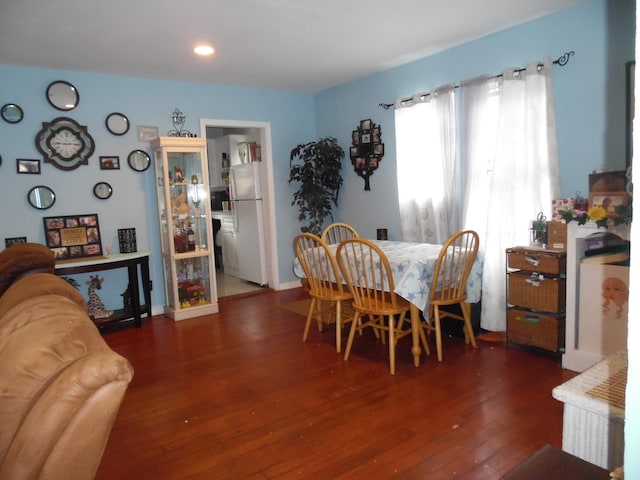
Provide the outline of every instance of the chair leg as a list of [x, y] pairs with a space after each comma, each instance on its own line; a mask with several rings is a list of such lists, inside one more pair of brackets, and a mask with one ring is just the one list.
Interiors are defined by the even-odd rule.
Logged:
[[388, 319], [389, 333], [389, 351], [390, 371], [391, 375], [395, 375], [395, 327], [393, 315], [389, 315]]
[[336, 350], [339, 354], [341, 351], [341, 336], [343, 324], [342, 326], [342, 320], [341, 301], [336, 301], [336, 317], [335, 321], [336, 327]]
[[306, 342], [312, 318], [314, 313], [316, 302], [316, 298], [312, 297], [308, 312], [305, 326], [303, 334], [303, 342]]
[[348, 360], [353, 341], [354, 340], [355, 332], [359, 324], [360, 316], [359, 312], [355, 311], [351, 322], [351, 326], [346, 347], [344, 357], [345, 361]]
[[463, 314], [465, 325], [465, 335], [466, 343], [469, 343], [469, 339], [473, 347], [477, 349], [477, 346], [471, 322], [471, 308], [470, 304], [465, 302], [461, 302], [460, 305]]
[[427, 355], [430, 355], [430, 351], [427, 340], [425, 332], [423, 327], [421, 323], [419, 332], [422, 343], [424, 348]]
[[435, 328], [435, 332], [437, 352], [437, 357], [439, 362], [443, 361], [442, 360], [442, 345], [441, 328], [439, 307], [435, 305], [433, 312], [433, 319]]

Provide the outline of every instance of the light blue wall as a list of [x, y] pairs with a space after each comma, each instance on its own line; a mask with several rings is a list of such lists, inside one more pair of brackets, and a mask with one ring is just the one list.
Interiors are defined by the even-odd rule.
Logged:
[[[297, 212], [290, 206], [292, 191], [288, 183], [290, 149], [298, 143], [315, 138], [314, 96], [306, 94], [174, 82], [34, 68], [21, 68], [0, 65], [0, 105], [10, 102], [20, 105], [25, 113], [24, 120], [16, 125], [0, 121], [0, 151], [3, 161], [0, 171], [0, 249], [4, 249], [4, 237], [26, 236], [28, 240], [44, 243], [42, 216], [98, 213], [104, 247], [110, 245], [118, 253], [117, 228], [136, 227], [138, 250], [151, 250], [151, 272], [154, 285], [153, 306], [164, 305], [164, 299], [153, 168], [138, 174], [126, 165], [127, 154], [134, 149], [148, 150], [148, 144], [137, 141], [136, 125], [158, 126], [161, 135], [172, 129], [171, 113], [178, 106], [187, 117], [185, 128], [200, 135], [200, 118], [271, 122], [275, 193], [279, 269], [285, 281], [294, 279], [291, 270], [291, 240], [298, 231]], [[88, 128], [96, 143], [96, 150], [88, 165], [72, 171], [62, 171], [49, 164], [42, 163], [42, 175], [16, 175], [16, 158], [41, 158], [35, 147], [34, 138], [44, 122], [60, 116], [69, 116]], [[71, 112], [61, 112], [50, 106], [45, 98], [45, 89], [50, 82], [59, 79], [69, 81], [77, 87], [80, 94], [80, 105]], [[106, 279], [101, 297], [108, 308], [122, 308], [121, 294], [126, 286], [124, 271], [105, 272]], [[52, 209], [38, 211], [28, 205], [26, 195], [29, 188], [41, 184], [50, 186], [58, 197]], [[115, 111], [126, 113], [133, 127], [121, 138], [110, 134], [104, 124], [106, 116]], [[96, 200], [92, 192], [93, 185], [100, 180], [109, 182], [114, 188], [113, 196], [105, 201]], [[116, 155], [120, 157], [121, 169], [112, 171], [99, 170], [99, 155]]]
[[[117, 251], [116, 234], [118, 228], [136, 227], [139, 249], [152, 250], [153, 305], [164, 304], [153, 181], [152, 172], [134, 173], [125, 164], [127, 154], [133, 149], [149, 147], [137, 141], [135, 125], [157, 125], [162, 133], [171, 129], [170, 114], [178, 106], [187, 117], [186, 128], [199, 133], [199, 118], [264, 121], [272, 124], [279, 281], [285, 283], [296, 280], [291, 270], [291, 240], [299, 231], [296, 210], [290, 205], [292, 189], [288, 182], [289, 152], [294, 145], [327, 135], [335, 136], [348, 153], [351, 133], [361, 119], [369, 118], [381, 125], [385, 156], [371, 179], [371, 191], [363, 192], [363, 182], [353, 171], [345, 158], [344, 183], [336, 218], [353, 224], [363, 236], [374, 237], [376, 227], [388, 227], [390, 239], [399, 238], [393, 110], [382, 110], [377, 104], [485, 73], [497, 73], [508, 66], [521, 66], [549, 55], [553, 59], [568, 51], [576, 51], [566, 67], [553, 67], [563, 196], [588, 192], [587, 173], [602, 165], [611, 170], [625, 166], [625, 76], [625, 62], [633, 58], [633, 0], [594, 0], [575, 8], [495, 34], [385, 72], [313, 95], [124, 77], [77, 72], [0, 65], [0, 105], [10, 101], [22, 105], [26, 118], [15, 126], [0, 121], [0, 153], [4, 161], [0, 171], [0, 242], [6, 237], [25, 235], [31, 240], [44, 242], [41, 216], [98, 212], [104, 241]], [[87, 127], [98, 145], [91, 164], [66, 173], [43, 163], [41, 176], [15, 174], [15, 158], [39, 158], [33, 140], [42, 123], [65, 114], [50, 107], [43, 96], [48, 83], [61, 78], [78, 86], [81, 104], [68, 115]], [[36, 184], [49, 184], [59, 196], [54, 207], [44, 212], [35, 211], [26, 203], [26, 192]], [[104, 118], [115, 110], [129, 115], [133, 128], [123, 138], [110, 135], [104, 127]], [[93, 197], [91, 188], [99, 179], [111, 183], [115, 191], [111, 200], [99, 201]], [[117, 171], [100, 171], [97, 161], [99, 155], [119, 155], [123, 166]], [[120, 295], [112, 295], [108, 306], [119, 306]]]
[[625, 169], [625, 63], [634, 59], [635, 4], [633, 0], [596, 0], [551, 16], [497, 33], [452, 49], [370, 77], [322, 92], [315, 98], [318, 135], [334, 135], [342, 145], [349, 146], [351, 133], [361, 119], [370, 118], [382, 127], [385, 155], [371, 179], [371, 191], [363, 192], [363, 182], [347, 164], [337, 218], [354, 225], [364, 236], [374, 237], [376, 227], [388, 227], [390, 239], [397, 239], [399, 232], [393, 108], [386, 111], [378, 106], [380, 102], [391, 103], [397, 98], [402, 98], [449, 83], [454, 83], [483, 74], [495, 74], [510, 66], [522, 66], [548, 56], [553, 59], [571, 50], [576, 51], [565, 67], [553, 66], [562, 197], [573, 196], [576, 191], [588, 196], [588, 173], [602, 166], [610, 170]]

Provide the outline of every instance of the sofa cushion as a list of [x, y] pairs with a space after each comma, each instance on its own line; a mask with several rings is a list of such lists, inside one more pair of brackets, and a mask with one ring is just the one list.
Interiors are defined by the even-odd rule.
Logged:
[[66, 280], [49, 273], [38, 273], [26, 276], [15, 281], [4, 293], [0, 298], [0, 323], [7, 312], [23, 301], [35, 298], [42, 295], [58, 295], [70, 299], [82, 309], [86, 312], [87, 308], [86, 302], [82, 294], [73, 287]]
[[34, 297], [23, 299], [7, 311], [0, 321], [0, 470], [0, 478], [20, 479], [93, 478], [125, 391], [133, 375], [133, 371], [128, 361], [109, 348], [82, 306], [68, 296], [41, 293]]
[[18, 243], [8, 247], [0, 253], [0, 295], [2, 295], [12, 283], [23, 275], [36, 272], [45, 272], [53, 274], [55, 270], [55, 259], [53, 253], [44, 245], [36, 243]]

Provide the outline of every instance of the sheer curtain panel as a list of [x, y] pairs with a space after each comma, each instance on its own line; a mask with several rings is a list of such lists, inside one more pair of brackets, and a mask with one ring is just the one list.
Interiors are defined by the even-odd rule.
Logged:
[[461, 85], [459, 112], [464, 133], [461, 160], [466, 170], [463, 215], [463, 228], [472, 228], [480, 234], [484, 257], [481, 327], [493, 331], [506, 330], [505, 249], [517, 245], [528, 245], [531, 220], [542, 210], [550, 219], [551, 199], [558, 197], [559, 185], [555, 117], [551, 79], [552, 63], [548, 59], [542, 64], [530, 64], [523, 70], [507, 69], [500, 78], [476, 79]]
[[425, 94], [415, 96], [409, 101], [397, 101], [395, 112], [398, 179], [401, 236], [404, 241], [435, 243], [444, 243], [451, 234], [459, 229], [458, 211], [456, 207], [458, 200], [456, 157], [455, 102], [454, 85], [447, 85]]

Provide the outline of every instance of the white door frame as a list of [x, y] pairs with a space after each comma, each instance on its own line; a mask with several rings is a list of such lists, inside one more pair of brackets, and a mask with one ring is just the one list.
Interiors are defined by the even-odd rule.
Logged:
[[263, 175], [261, 179], [262, 185], [265, 226], [265, 233], [267, 258], [268, 286], [273, 289], [279, 289], [279, 274], [277, 254], [277, 236], [275, 224], [275, 202], [271, 132], [271, 122], [213, 119], [200, 119], [201, 137], [207, 139], [206, 127], [258, 129], [260, 133], [260, 139]]

